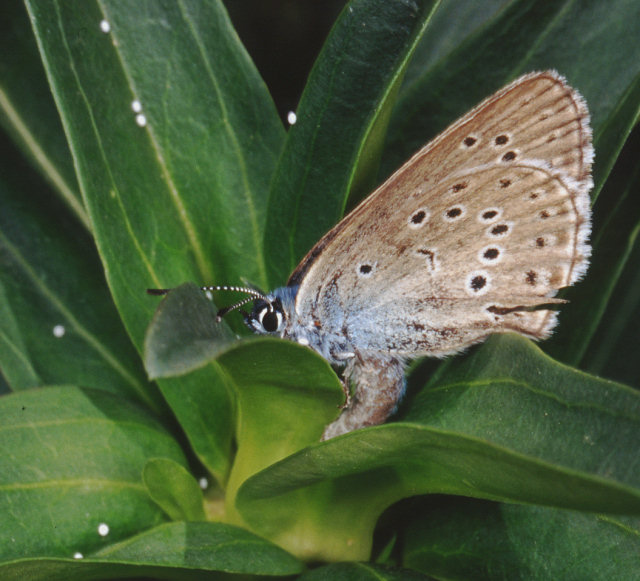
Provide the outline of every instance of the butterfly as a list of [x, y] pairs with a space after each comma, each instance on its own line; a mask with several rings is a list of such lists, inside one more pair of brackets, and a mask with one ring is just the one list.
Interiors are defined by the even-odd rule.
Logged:
[[486, 99], [417, 152], [409, 160], [332, 229], [307, 253], [284, 286], [266, 294], [244, 287], [203, 287], [203, 290], [238, 290], [250, 295], [244, 300], [219, 312], [217, 317], [252, 301], [252, 311], [244, 314], [247, 326], [256, 333], [273, 335], [309, 346], [333, 364], [344, 366], [343, 377], [346, 392], [353, 391], [339, 417], [325, 429], [323, 439], [384, 422], [394, 411], [405, 390], [405, 365], [409, 359], [425, 356], [440, 357], [456, 353], [496, 333], [515, 332], [537, 340], [550, 336], [558, 315], [552, 307], [565, 301], [554, 297], [558, 289], [574, 284], [587, 270], [589, 254], [591, 169], [593, 154], [587, 105], [580, 95], [554, 70], [526, 74]]

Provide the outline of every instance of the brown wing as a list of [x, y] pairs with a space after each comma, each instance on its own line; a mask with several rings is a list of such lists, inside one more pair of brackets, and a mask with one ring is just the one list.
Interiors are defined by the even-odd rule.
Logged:
[[[394, 322], [422, 327], [428, 321], [440, 327], [448, 320], [455, 324], [473, 308], [483, 310], [480, 321], [488, 322], [487, 311], [502, 322], [516, 319], [513, 307], [545, 304], [556, 289], [573, 283], [586, 267], [588, 254], [590, 167], [593, 156], [587, 109], [581, 98], [554, 72], [543, 72], [524, 76], [483, 102], [418, 152], [390, 178], [317, 243], [293, 273], [288, 284], [300, 284], [296, 306], [299, 314], [323, 321], [325, 304], [338, 302], [345, 312], [358, 312], [360, 328], [369, 308], [379, 329], [391, 324], [395, 335], [399, 334]], [[544, 313], [517, 314], [519, 330], [536, 337], [548, 333], [552, 320]], [[444, 322], [433, 322], [435, 304]]]

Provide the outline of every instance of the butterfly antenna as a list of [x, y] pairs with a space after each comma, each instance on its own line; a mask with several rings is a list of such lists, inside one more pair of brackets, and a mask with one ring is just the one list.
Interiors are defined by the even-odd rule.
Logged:
[[219, 309], [216, 316], [217, 322], [220, 322], [225, 315], [230, 312], [237, 309], [254, 300], [254, 297], [248, 297], [237, 303], [233, 305]]
[[224, 291], [241, 292], [249, 294], [250, 296], [233, 305], [219, 309], [216, 318], [219, 323], [226, 314], [241, 307], [250, 302], [256, 299], [263, 299], [271, 308], [271, 304], [265, 295], [253, 289], [247, 287], [227, 286], [204, 286], [206, 287], [200, 287], [203, 292], [211, 291]]
[[[211, 291], [223, 291], [242, 292], [250, 295], [250, 296], [233, 305], [218, 310], [216, 318], [218, 322], [228, 313], [241, 307], [255, 299], [263, 299], [271, 309], [271, 303], [266, 296], [258, 291], [247, 287], [229, 286], [204, 286], [199, 289], [204, 292]], [[146, 292], [151, 295], [157, 296], [166, 295], [174, 289], [157, 289], [149, 288]]]

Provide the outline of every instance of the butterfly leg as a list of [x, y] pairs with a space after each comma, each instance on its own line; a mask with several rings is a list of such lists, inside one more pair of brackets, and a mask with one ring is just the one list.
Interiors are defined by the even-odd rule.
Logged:
[[404, 361], [392, 356], [376, 354], [372, 355], [364, 355], [360, 354], [350, 362], [345, 370], [345, 384], [352, 383], [356, 388], [351, 399], [346, 405], [338, 419], [326, 427], [322, 439], [326, 440], [363, 427], [381, 424], [394, 412], [405, 388], [404, 369]]

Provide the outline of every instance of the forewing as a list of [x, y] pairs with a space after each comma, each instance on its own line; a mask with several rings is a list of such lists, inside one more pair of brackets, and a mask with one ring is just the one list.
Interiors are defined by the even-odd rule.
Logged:
[[[325, 311], [335, 313], [336, 304], [346, 315], [343, 331], [350, 332], [349, 325], [358, 326], [360, 344], [365, 345], [367, 333], [386, 333], [407, 343], [422, 334], [473, 324], [487, 333], [511, 328], [532, 336], [546, 336], [554, 322], [548, 311], [529, 312], [532, 306], [548, 303], [555, 290], [573, 283], [586, 267], [588, 255], [590, 169], [592, 153], [587, 110], [581, 98], [556, 73], [546, 72], [524, 76], [485, 101], [424, 147], [315, 246], [292, 275], [289, 284], [300, 284], [296, 305], [299, 315], [323, 322]], [[435, 350], [418, 340], [407, 351], [427, 352]], [[445, 352], [459, 348], [452, 344], [437, 352]]]

